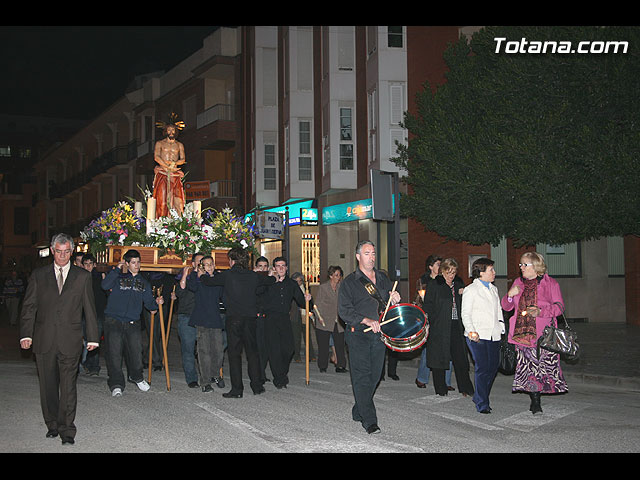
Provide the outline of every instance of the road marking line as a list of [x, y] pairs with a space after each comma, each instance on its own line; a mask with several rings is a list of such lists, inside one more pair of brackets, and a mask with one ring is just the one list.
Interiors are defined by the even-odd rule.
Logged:
[[451, 414], [444, 412], [435, 412], [429, 411], [425, 413], [427, 413], [441, 417], [447, 419], [468, 425], [481, 429], [494, 431], [498, 430], [503, 430], [503, 428], [481, 422], [467, 418]]
[[588, 405], [568, 404], [559, 404], [555, 405], [544, 406], [543, 413], [535, 415], [528, 411], [516, 414], [501, 420], [495, 423], [505, 427], [524, 432], [529, 432], [549, 423], [554, 422], [564, 417], [578, 412], [588, 407]]
[[196, 403], [195, 405], [212, 414], [234, 427], [244, 431], [261, 440], [266, 442], [274, 448], [282, 452], [286, 451], [279, 447], [283, 442], [275, 437], [267, 434], [247, 423], [229, 414], [206, 403]]

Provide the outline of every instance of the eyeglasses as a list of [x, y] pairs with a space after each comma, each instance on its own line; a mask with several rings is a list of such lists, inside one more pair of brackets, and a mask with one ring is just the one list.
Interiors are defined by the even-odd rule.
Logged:
[[519, 266], [520, 267], [533, 266], [533, 264], [531, 263], [520, 263]]

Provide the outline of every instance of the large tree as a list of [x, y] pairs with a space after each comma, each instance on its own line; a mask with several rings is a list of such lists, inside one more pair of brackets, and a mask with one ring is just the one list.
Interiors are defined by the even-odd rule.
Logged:
[[[615, 235], [640, 234], [640, 27], [487, 27], [474, 34], [469, 42], [462, 39], [449, 47], [444, 55], [448, 70], [445, 83], [436, 89], [427, 83], [416, 99], [416, 115], [406, 114], [404, 123], [410, 134], [408, 146], [400, 148], [396, 162], [408, 172], [405, 180], [410, 187], [408, 196], [402, 199], [401, 210], [444, 237], [474, 244], [490, 243], [496, 246], [503, 236], [512, 238], [517, 245], [541, 243], [560, 244]], [[577, 47], [591, 49], [591, 53], [577, 53]], [[610, 53], [594, 53], [607, 48]]]

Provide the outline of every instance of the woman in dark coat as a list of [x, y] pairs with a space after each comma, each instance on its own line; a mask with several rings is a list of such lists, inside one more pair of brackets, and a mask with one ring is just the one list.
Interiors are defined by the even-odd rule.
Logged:
[[465, 286], [457, 275], [457, 262], [451, 258], [443, 260], [440, 267], [440, 273], [429, 286], [425, 296], [424, 309], [427, 314], [429, 323], [429, 335], [426, 343], [427, 355], [427, 364], [433, 374], [435, 393], [442, 396], [447, 395], [448, 389], [445, 380], [445, 373], [452, 361], [458, 389], [464, 396], [473, 395], [474, 389], [469, 376], [469, 364], [464, 336], [464, 329], [461, 319], [461, 291]]

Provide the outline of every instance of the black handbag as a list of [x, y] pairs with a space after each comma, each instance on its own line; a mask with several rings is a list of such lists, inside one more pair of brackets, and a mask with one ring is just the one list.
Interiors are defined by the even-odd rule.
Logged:
[[515, 372], [517, 362], [515, 345], [508, 342], [507, 335], [506, 333], [502, 335], [500, 342], [500, 353], [498, 370], [502, 373], [506, 375], [513, 375]]
[[537, 341], [538, 357], [540, 353], [540, 348], [560, 354], [568, 360], [577, 360], [580, 351], [577, 339], [577, 333], [571, 329], [564, 315], [564, 307], [560, 302], [554, 302], [559, 305], [563, 310], [559, 317], [556, 318], [556, 325], [558, 325], [558, 318], [561, 317], [564, 323], [564, 328], [549, 326], [545, 327], [541, 336]]

